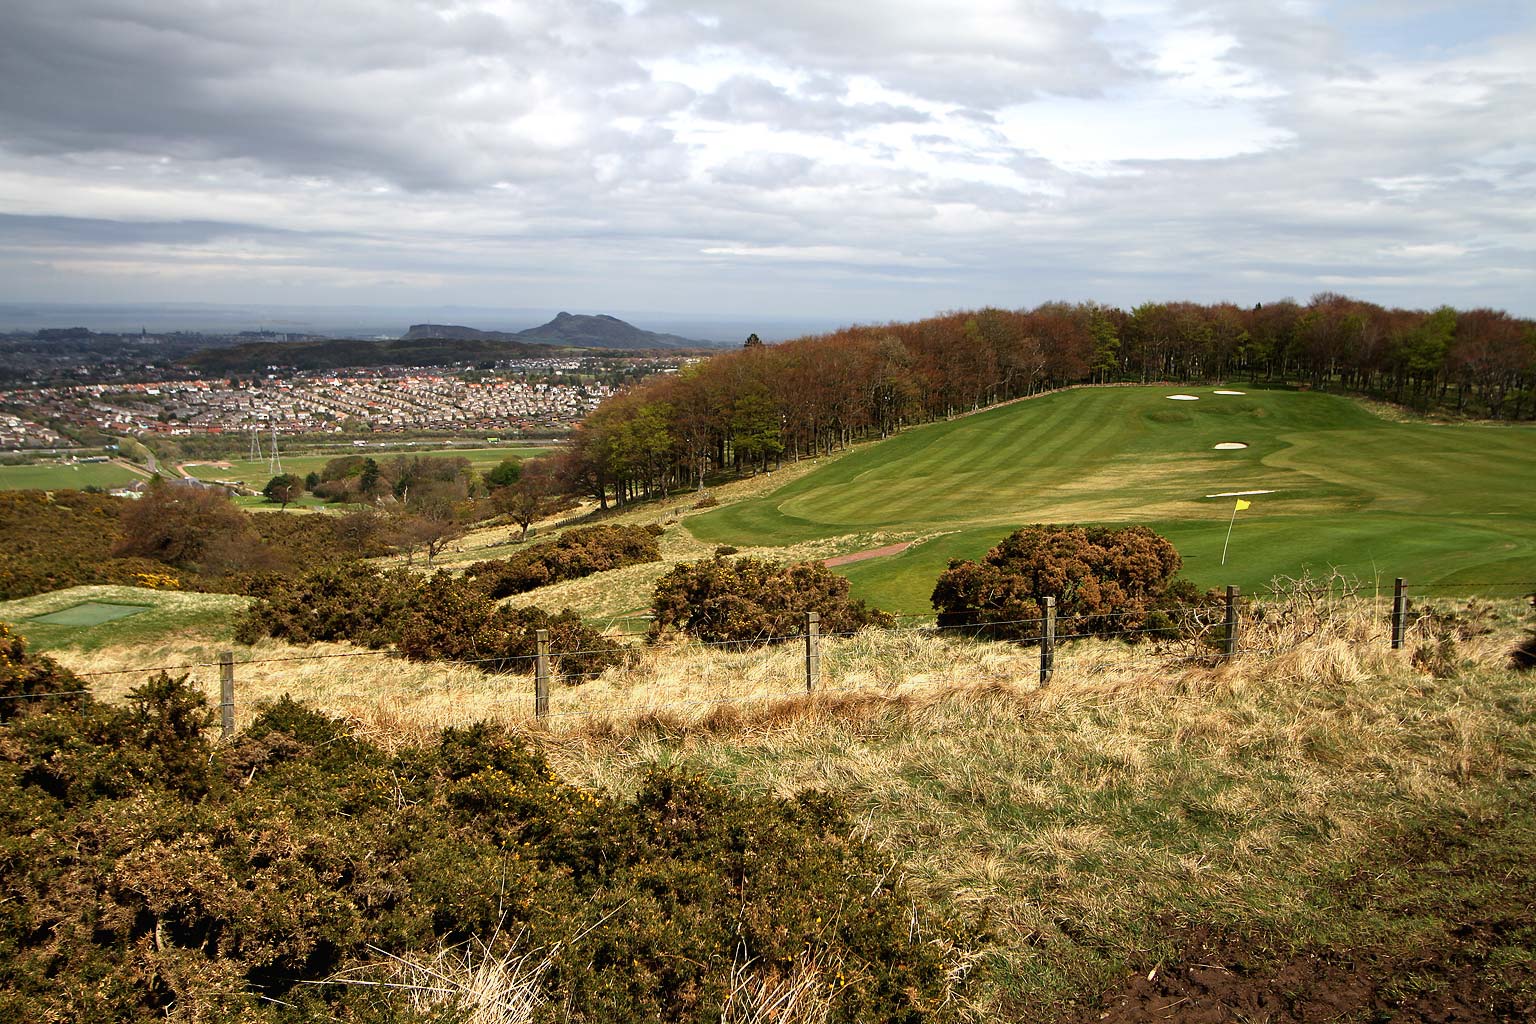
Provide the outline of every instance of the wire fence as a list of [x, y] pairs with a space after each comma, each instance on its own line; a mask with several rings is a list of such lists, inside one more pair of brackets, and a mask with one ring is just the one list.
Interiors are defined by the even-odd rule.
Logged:
[[[888, 696], [895, 687], [868, 679], [871, 673], [859, 668], [847, 645], [859, 637], [964, 639], [990, 643], [1000, 666], [990, 670], [972, 667], [964, 673], [967, 682], [1050, 685], [1061, 646], [1085, 640], [1122, 640], [1136, 645], [1131, 662], [1142, 669], [1215, 668], [1246, 656], [1274, 656], [1281, 648], [1274, 644], [1243, 644], [1248, 631], [1260, 625], [1271, 626], [1307, 608], [1320, 625], [1319, 602], [1330, 608], [1361, 599], [1371, 604], [1371, 591], [1357, 581], [1302, 579], [1253, 601], [1231, 586], [1223, 596], [1188, 609], [1179, 621], [1148, 624], [1145, 610], [1128, 610], [1056, 615], [1055, 598], [1043, 598], [1040, 616], [987, 619], [977, 611], [971, 621], [919, 621], [916, 614], [899, 616], [891, 626], [821, 632], [817, 613], [807, 613], [801, 629], [744, 638], [687, 641], [681, 680], [674, 665], [667, 685], [633, 684], [633, 665], [616, 671], [631, 673], [628, 693], [645, 692], [644, 698], [551, 708], [551, 686], [570, 693], [617, 670], [580, 670], [580, 657], [613, 653], [611, 648], [551, 650], [547, 631], [538, 630], [534, 654], [505, 654], [453, 660], [451, 666], [524, 679], [526, 683], [502, 688], [495, 696], [478, 695], [474, 707], [506, 709], [534, 721], [669, 715], [695, 709], [858, 695]], [[402, 657], [394, 648], [377, 649], [235, 659], [231, 651], [214, 660], [80, 671], [77, 678], [103, 681], [122, 676], [199, 675], [218, 668], [223, 736], [233, 735], [237, 670], [318, 662]], [[1397, 579], [1379, 629], [1364, 639], [1403, 648], [1410, 626], [1409, 587]], [[1505, 581], [1440, 583], [1417, 586], [1415, 591], [1463, 592], [1536, 598], [1532, 584]], [[633, 657], [669, 648], [651, 631], [623, 631], [606, 634]], [[782, 662], [785, 645], [796, 645], [803, 653], [792, 671], [781, 664], [746, 666], [739, 659], [752, 651]], [[93, 692], [85, 689], [0, 695], [5, 701], [76, 697]], [[723, 665], [705, 664], [700, 652], [738, 659]], [[751, 672], [771, 677], [769, 686], [746, 679]], [[666, 692], [681, 690], [688, 695], [668, 699]]]

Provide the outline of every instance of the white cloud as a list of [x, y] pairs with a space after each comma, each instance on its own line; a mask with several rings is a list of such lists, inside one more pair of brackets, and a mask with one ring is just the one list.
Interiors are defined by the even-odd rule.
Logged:
[[1345, 285], [1381, 302], [1492, 304], [1530, 315], [1536, 231], [1536, 142], [1525, 128], [1535, 99], [1536, 35], [1529, 17], [1468, 16], [1445, 46], [1414, 33], [1446, 30], [1445, 12], [1313, 3], [989, 0], [958, 6], [908, 0], [863, 4], [568, 0], [460, 0], [428, 3], [337, 0], [293, 17], [256, 0], [78, 0], [11, 3], [0, 44], [0, 300], [126, 293], [146, 297], [319, 302], [333, 291], [387, 301], [647, 306], [728, 313], [749, 301], [844, 317], [891, 318], [981, 302], [1022, 305], [1060, 296], [1130, 303], [1157, 296], [1254, 301]]

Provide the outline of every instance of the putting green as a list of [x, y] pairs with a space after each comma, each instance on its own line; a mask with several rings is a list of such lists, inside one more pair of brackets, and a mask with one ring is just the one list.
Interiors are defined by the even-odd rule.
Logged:
[[28, 621], [54, 625], [82, 627], [94, 626], [124, 618], [150, 610], [150, 606], [118, 604], [88, 601], [51, 613], [37, 616]]
[[[884, 607], [911, 612], [926, 611], [933, 581], [949, 558], [978, 557], [1011, 529], [1027, 523], [1146, 523], [1173, 539], [1185, 560], [1185, 575], [1204, 587], [1235, 583], [1251, 590], [1276, 576], [1340, 569], [1365, 578], [1402, 575], [1419, 584], [1477, 586], [1496, 582], [1515, 589], [1536, 584], [1536, 427], [1408, 424], [1384, 420], [1354, 401], [1326, 394], [1252, 390], [1247, 395], [1218, 395], [1210, 388], [1111, 387], [1061, 392], [954, 421], [924, 426], [851, 454], [771, 494], [687, 520], [690, 530], [705, 542], [744, 545], [785, 544], [873, 529], [915, 530], [942, 534], [899, 555], [842, 567], [860, 595]], [[1213, 495], [1263, 490], [1237, 518], [1225, 566], [1219, 560], [1235, 498]], [[1183, 393], [1200, 400], [1169, 402], [1166, 396]], [[1216, 450], [1220, 443], [1244, 443], [1248, 448]]]

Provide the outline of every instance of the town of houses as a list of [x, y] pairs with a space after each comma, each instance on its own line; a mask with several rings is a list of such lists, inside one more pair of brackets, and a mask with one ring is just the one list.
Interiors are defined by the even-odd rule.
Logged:
[[[461, 376], [426, 370], [387, 372], [354, 370], [285, 378], [272, 377], [248, 381], [194, 379], [24, 388], [0, 392], [0, 405], [23, 415], [0, 414], [0, 449], [57, 447], [64, 439], [44, 422], [61, 423], [106, 433], [185, 436], [255, 431], [288, 435], [364, 431], [492, 430], [506, 434], [564, 432], [614, 392], [601, 383], [569, 384], [519, 376], [481, 376], [467, 380]], [[552, 363], [541, 371], [575, 370], [577, 364]]]

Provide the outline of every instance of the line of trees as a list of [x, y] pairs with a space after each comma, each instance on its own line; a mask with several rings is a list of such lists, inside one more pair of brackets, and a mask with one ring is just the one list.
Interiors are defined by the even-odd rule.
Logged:
[[862, 437], [887, 435], [905, 425], [947, 417], [1065, 385], [1122, 381], [1192, 382], [1235, 379], [1346, 389], [1425, 409], [1443, 406], [1463, 414], [1517, 420], [1536, 416], [1536, 323], [1491, 309], [1414, 311], [1387, 308], [1325, 292], [1304, 305], [1290, 300], [1244, 308], [1231, 304], [1146, 303], [1128, 312], [1092, 303], [1049, 303], [1030, 310], [987, 309], [950, 313], [914, 322], [850, 328], [772, 346], [754, 344], [646, 381], [600, 406], [577, 427], [562, 467], [570, 489], [618, 505], [689, 486], [701, 488], [711, 475], [764, 471], [784, 460], [830, 452]]

